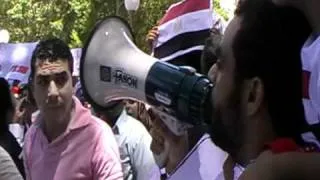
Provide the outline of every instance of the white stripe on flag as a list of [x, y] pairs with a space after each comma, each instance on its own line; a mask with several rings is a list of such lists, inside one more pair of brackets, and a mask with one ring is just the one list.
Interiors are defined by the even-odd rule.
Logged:
[[181, 34], [188, 32], [201, 31], [199, 30], [211, 29], [213, 26], [213, 11], [210, 9], [205, 9], [207, 10], [202, 10], [186, 14], [171, 20], [159, 26], [159, 32], [160, 36], [158, 37], [156, 47], [158, 47], [169, 40], [178, 35]]
[[181, 50], [174, 53], [169, 56], [159, 59], [161, 61], [169, 61], [177, 57], [188, 53], [196, 50], [202, 50], [204, 49], [204, 45], [198, 45], [200, 46], [195, 46], [187, 49], [185, 50]]

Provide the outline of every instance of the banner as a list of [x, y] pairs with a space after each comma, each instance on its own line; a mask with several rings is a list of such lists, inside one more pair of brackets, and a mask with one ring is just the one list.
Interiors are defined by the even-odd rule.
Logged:
[[[37, 44], [37, 42], [33, 42], [31, 43], [19, 43], [15, 44], [7, 43], [0, 43], [0, 77], [3, 77], [7, 79], [9, 83], [13, 82], [15, 80], [20, 81], [21, 84], [27, 84], [30, 73], [30, 65], [33, 51]], [[70, 49], [74, 59], [73, 70], [74, 68], [73, 76], [79, 76], [79, 67], [82, 49], [80, 48]]]
[[28, 79], [30, 72], [30, 64], [32, 53], [37, 43], [35, 42], [33, 43], [29, 43], [7, 44], [0, 44], [0, 73], [2, 77], [4, 77], [10, 82], [14, 80], [18, 80], [22, 83], [28, 83]]

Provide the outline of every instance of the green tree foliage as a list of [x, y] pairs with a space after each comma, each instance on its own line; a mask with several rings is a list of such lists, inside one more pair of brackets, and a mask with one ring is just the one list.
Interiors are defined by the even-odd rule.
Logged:
[[[128, 13], [125, 8], [123, 0], [1, 0], [2, 2], [0, 8], [0, 27], [9, 29], [11, 42], [30, 42], [37, 41], [41, 39], [56, 36], [68, 42], [71, 47], [82, 47], [95, 23], [107, 16], [112, 15], [118, 15], [128, 20]], [[141, 0], [139, 9], [132, 15], [133, 29], [137, 45], [143, 50], [146, 50], [145, 38], [149, 29], [151, 29], [164, 14], [166, 9], [177, 0]], [[216, 12], [220, 13], [227, 20], [226, 14], [220, 6], [218, 0], [215, 0], [214, 5]]]
[[225, 21], [228, 21], [229, 19], [227, 11], [223, 9], [220, 5], [220, 0], [214, 0], [213, 3], [214, 11], [220, 15], [220, 16], [224, 18]]

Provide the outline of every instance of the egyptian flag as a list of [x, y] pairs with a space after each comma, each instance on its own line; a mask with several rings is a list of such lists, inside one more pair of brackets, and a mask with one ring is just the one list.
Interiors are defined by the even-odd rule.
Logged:
[[[159, 23], [159, 36], [155, 44], [154, 51], [154, 56], [162, 61], [167, 61], [171, 62], [177, 59], [184, 59], [184, 56], [189, 57], [192, 53], [197, 51], [201, 53], [204, 47], [205, 39], [210, 35], [210, 30], [213, 26], [213, 17], [212, 0], [182, 0], [181, 2], [171, 5], [164, 16]], [[193, 59], [192, 61], [199, 61], [200, 64], [200, 56], [197, 56], [197, 59]]]

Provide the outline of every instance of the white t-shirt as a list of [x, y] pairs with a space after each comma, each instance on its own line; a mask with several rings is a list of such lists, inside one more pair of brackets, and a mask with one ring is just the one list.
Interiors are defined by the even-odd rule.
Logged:
[[[305, 114], [308, 125], [314, 127], [318, 126], [320, 130], [320, 69], [320, 36], [316, 37], [312, 35], [306, 42], [302, 49], [301, 54], [303, 70], [304, 92], [303, 102], [304, 106]], [[319, 138], [320, 131], [317, 133], [314, 129], [313, 132], [307, 132], [302, 134], [302, 138], [307, 142], [314, 143], [320, 147]]]
[[[236, 164], [233, 168], [233, 180], [238, 180], [239, 178], [245, 170], [245, 168], [238, 164]], [[216, 179], [213, 180], [225, 180], [224, 176], [224, 172], [222, 171]]]
[[167, 180], [183, 180], [181, 179], [188, 180], [215, 180], [223, 170], [223, 165], [228, 156], [227, 153], [222, 150], [214, 144], [212, 142], [208, 134], [205, 134], [191, 150], [186, 156], [180, 163], [177, 167], [176, 171], [169, 176]]
[[25, 127], [23, 125], [16, 123], [11, 123], [13, 124], [9, 124], [9, 130], [13, 136], [14, 136], [21, 147], [23, 146]]
[[155, 162], [152, 152], [150, 149], [152, 139], [150, 135], [144, 126], [141, 122], [132, 117], [127, 114], [126, 110], [123, 110], [114, 127], [113, 126], [113, 131], [115, 135], [116, 140], [119, 146], [120, 158], [121, 158], [122, 168], [125, 180], [135, 180], [133, 179], [142, 180], [151, 180], [149, 179], [160, 180], [160, 170]]

